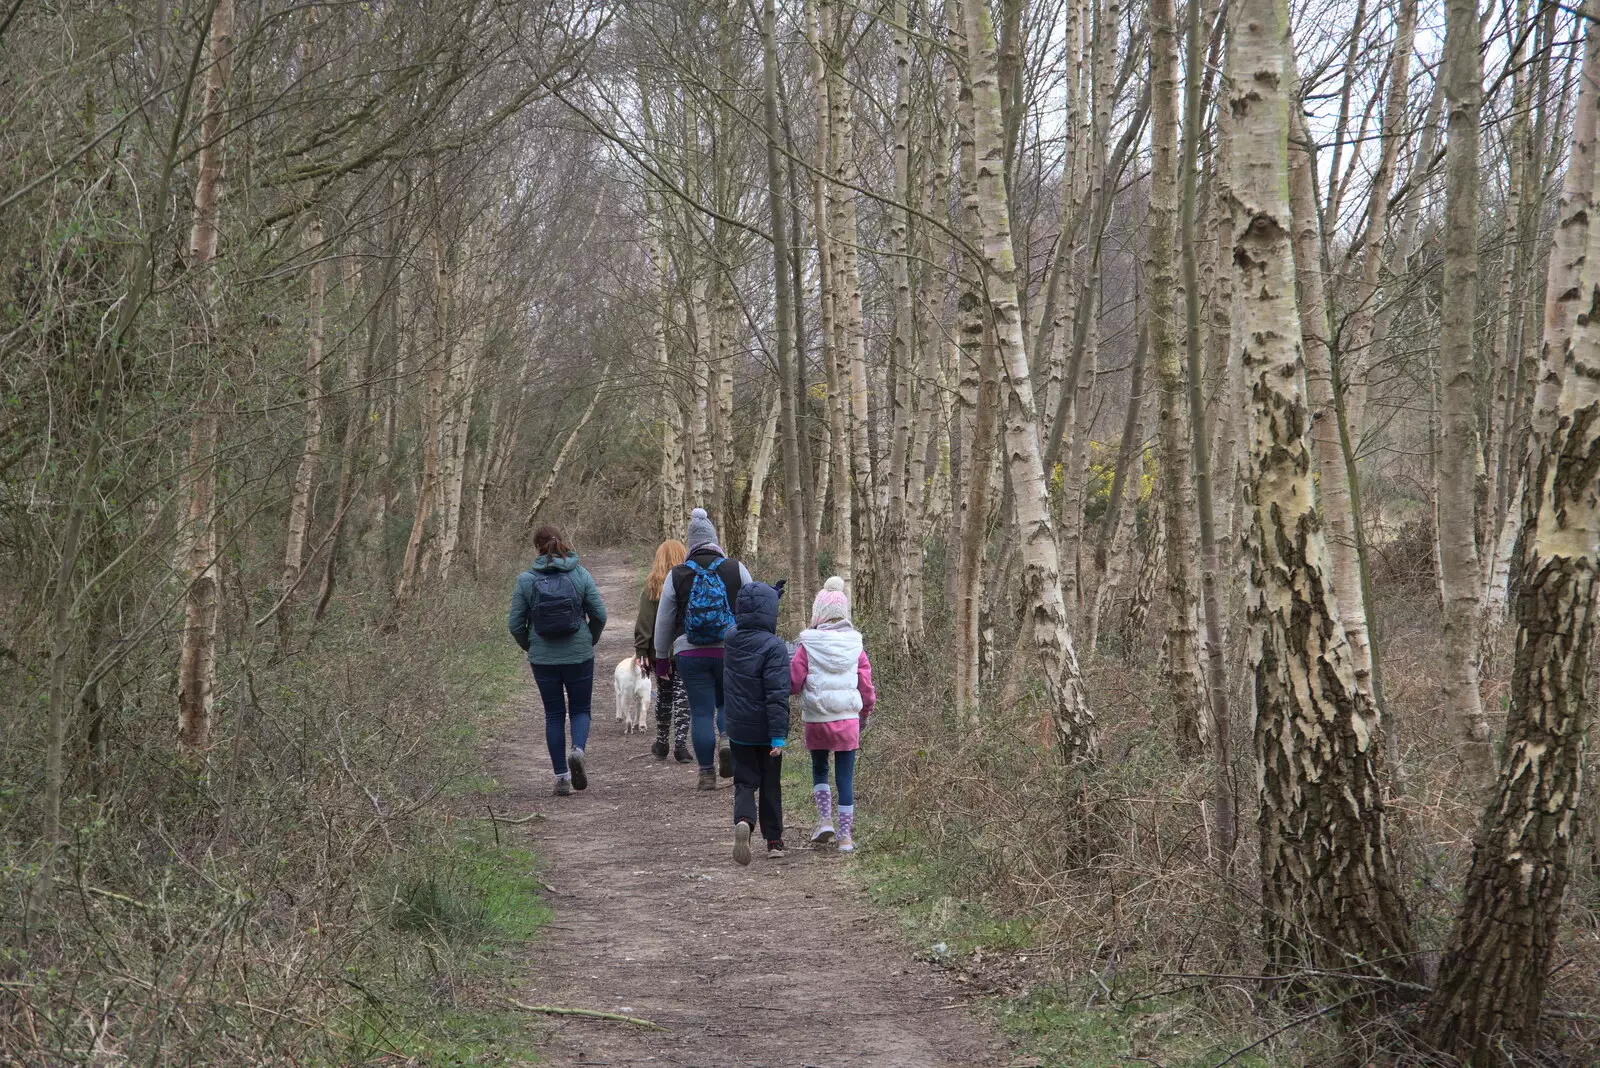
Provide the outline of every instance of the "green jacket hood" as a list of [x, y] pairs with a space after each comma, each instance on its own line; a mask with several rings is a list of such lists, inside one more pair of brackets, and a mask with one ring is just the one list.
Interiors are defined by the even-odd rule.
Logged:
[[560, 557], [552, 557], [547, 554], [542, 554], [533, 561], [528, 570], [533, 571], [563, 571], [570, 572], [579, 565], [579, 553], [572, 552]]

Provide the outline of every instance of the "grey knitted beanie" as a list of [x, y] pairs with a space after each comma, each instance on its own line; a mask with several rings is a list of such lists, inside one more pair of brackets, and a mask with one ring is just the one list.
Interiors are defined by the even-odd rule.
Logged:
[[695, 508], [691, 512], [687, 530], [687, 543], [691, 553], [702, 546], [716, 543], [718, 537], [716, 529], [704, 508]]

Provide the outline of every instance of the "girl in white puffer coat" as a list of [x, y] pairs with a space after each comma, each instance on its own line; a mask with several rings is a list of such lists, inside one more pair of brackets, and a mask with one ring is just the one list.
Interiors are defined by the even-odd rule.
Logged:
[[[800, 633], [790, 665], [791, 691], [802, 696], [804, 743], [811, 755], [818, 825], [810, 840], [817, 845], [837, 840], [839, 852], [853, 852], [854, 805], [853, 778], [861, 728], [874, 707], [876, 695], [861, 633], [851, 624], [849, 602], [841, 577], [830, 577], [814, 600], [810, 627]], [[834, 822], [834, 797], [829, 785], [830, 755], [838, 791], [837, 829]]]

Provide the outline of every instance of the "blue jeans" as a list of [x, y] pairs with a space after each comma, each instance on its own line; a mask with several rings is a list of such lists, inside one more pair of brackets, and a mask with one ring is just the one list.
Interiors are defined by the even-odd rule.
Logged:
[[[837, 785], [837, 804], [845, 806], [853, 806], [853, 776], [858, 750], [832, 752], [834, 760], [834, 769]], [[829, 780], [829, 762], [830, 750], [810, 750], [814, 786], [826, 785]]]
[[558, 776], [568, 775], [566, 721], [570, 715], [572, 731], [572, 748], [582, 750], [586, 745], [592, 719], [591, 706], [594, 677], [594, 662], [593, 658], [577, 664], [532, 665], [532, 670], [544, 704], [546, 740], [554, 773]]
[[691, 723], [691, 740], [700, 770], [711, 770], [716, 763], [717, 736], [725, 733], [724, 708], [724, 662], [722, 657], [696, 656], [677, 656], [675, 660], [677, 674], [687, 693]]

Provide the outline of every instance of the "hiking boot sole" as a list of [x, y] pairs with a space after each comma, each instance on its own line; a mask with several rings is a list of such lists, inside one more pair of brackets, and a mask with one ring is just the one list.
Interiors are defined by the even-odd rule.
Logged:
[[742, 821], [735, 825], [732, 858], [743, 867], [750, 864], [752, 857], [750, 844], [752, 831], [749, 824]]
[[835, 829], [831, 827], [824, 827], [818, 829], [813, 835], [811, 839], [812, 844], [817, 845], [824, 845], [832, 843], [835, 839], [836, 835]]
[[719, 748], [718, 759], [719, 766], [718, 770], [720, 778], [731, 778], [733, 774], [733, 757], [731, 745], [725, 743]]
[[569, 758], [569, 770], [571, 775], [573, 790], [582, 791], [586, 789], [588, 782], [584, 762], [584, 757], [574, 755]]

